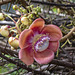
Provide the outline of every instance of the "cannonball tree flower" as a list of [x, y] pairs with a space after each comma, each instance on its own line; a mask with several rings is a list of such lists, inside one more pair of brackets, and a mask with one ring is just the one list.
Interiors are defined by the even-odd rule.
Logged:
[[56, 52], [59, 46], [59, 40], [61, 39], [62, 35], [61, 30], [55, 25], [49, 24], [51, 25], [44, 25], [45, 23], [43, 19], [39, 18], [37, 19], [33, 22], [29, 28], [30, 29], [26, 29], [22, 32], [21, 33], [19, 39], [19, 46], [21, 49], [19, 52], [19, 59], [20, 59], [27, 65], [31, 65], [34, 61], [34, 60], [40, 64], [46, 64], [50, 62], [51, 62], [54, 57], [54, 52]]

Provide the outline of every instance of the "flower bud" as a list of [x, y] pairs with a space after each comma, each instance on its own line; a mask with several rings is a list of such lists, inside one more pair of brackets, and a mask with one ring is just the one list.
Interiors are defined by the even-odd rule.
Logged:
[[33, 18], [33, 14], [29, 14], [28, 18], [29, 16], [29, 18]]
[[30, 6], [25, 7], [28, 9], [30, 9]]
[[37, 12], [40, 12], [41, 14], [41, 8], [37, 6]]
[[38, 14], [38, 12], [33, 12], [36, 14]]
[[17, 5], [13, 5], [13, 9], [16, 10], [18, 9], [18, 6]]
[[30, 5], [31, 8], [35, 7], [33, 6], [35, 5]]
[[3, 13], [0, 13], [0, 20], [4, 20], [4, 16]]
[[26, 17], [22, 17], [21, 20], [22, 24], [27, 25], [29, 24], [29, 19]]
[[19, 46], [19, 40], [18, 39], [14, 37], [10, 37], [8, 41], [10, 45], [14, 48], [20, 47]]
[[27, 13], [27, 10], [25, 9], [22, 10], [23, 13]]
[[7, 24], [6, 26], [1, 26], [0, 32], [2, 36], [7, 37], [9, 36], [9, 32]]

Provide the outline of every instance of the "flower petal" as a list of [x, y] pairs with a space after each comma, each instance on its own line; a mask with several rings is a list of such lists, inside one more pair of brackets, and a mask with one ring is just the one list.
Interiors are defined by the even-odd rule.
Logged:
[[48, 49], [42, 52], [38, 52], [34, 53], [34, 57], [35, 61], [36, 61], [40, 64], [46, 64], [50, 62], [51, 62], [54, 57], [54, 52]]
[[59, 41], [51, 41], [50, 40], [48, 49], [53, 51], [56, 52], [59, 46]]
[[30, 29], [32, 29], [34, 32], [39, 31], [40, 33], [40, 30], [44, 27], [44, 23], [45, 23], [43, 19], [39, 18], [37, 19], [31, 24]]
[[32, 43], [33, 35], [33, 31], [29, 29], [26, 29], [22, 32], [21, 33], [19, 39], [19, 44], [20, 48], [26, 47], [30, 44]]
[[48, 25], [43, 28], [41, 33], [44, 34], [48, 34], [50, 37], [50, 41], [56, 41], [60, 40], [62, 36], [62, 32], [61, 32], [60, 28], [54, 25]]
[[30, 65], [34, 62], [33, 55], [33, 51], [31, 47], [29, 45], [29, 47], [22, 49], [19, 51], [19, 59], [25, 63], [26, 65]]

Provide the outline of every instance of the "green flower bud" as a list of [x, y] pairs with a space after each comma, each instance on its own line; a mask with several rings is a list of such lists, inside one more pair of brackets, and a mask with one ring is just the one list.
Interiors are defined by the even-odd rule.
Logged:
[[31, 8], [35, 7], [33, 6], [35, 5], [30, 5]]
[[37, 17], [39, 17], [38, 13], [36, 16]]
[[18, 9], [18, 6], [17, 5], [13, 5], [13, 9], [16, 10]]
[[31, 14], [27, 17], [32, 18], [33, 18], [33, 14]]
[[37, 12], [41, 12], [41, 8], [37, 6]]
[[20, 8], [21, 12], [23, 9], [21, 6]]
[[33, 8], [33, 11], [37, 11], [37, 8]]
[[30, 6], [27, 6], [27, 9], [30, 9]]
[[23, 13], [27, 13], [27, 10], [25, 9], [22, 10]]
[[38, 14], [38, 12], [33, 12], [36, 14]]

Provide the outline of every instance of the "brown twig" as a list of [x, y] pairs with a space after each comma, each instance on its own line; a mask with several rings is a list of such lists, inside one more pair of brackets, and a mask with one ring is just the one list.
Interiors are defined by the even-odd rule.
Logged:
[[60, 42], [63, 42], [67, 39], [71, 38], [74, 31], [75, 31], [75, 27], [73, 27], [69, 33], [63, 37], [61, 38]]
[[75, 47], [66, 47], [65, 50], [70, 51], [71, 51], [75, 50]]
[[[61, 60], [54, 59], [51, 63], [52, 64], [61, 65], [59, 66], [64, 66], [75, 69], [75, 64], [71, 64], [70, 62], [66, 62]], [[1, 54], [0, 56], [5, 59], [9, 61], [9, 63], [11, 59], [10, 59], [6, 57], [5, 57]], [[13, 61], [14, 62], [10, 62], [14, 64], [15, 62]], [[18, 62], [16, 62], [16, 63], [17, 63]]]
[[54, 64], [63, 66], [75, 69], [75, 64], [71, 64], [70, 62], [66, 62], [61, 60], [54, 59], [51, 63], [52, 64]]
[[47, 5], [53, 6], [57, 6], [70, 7], [75, 7], [75, 4], [60, 4], [49, 2], [45, 2], [39, 1], [31, 0], [31, 2], [36, 3]]
[[12, 56], [16, 56], [17, 58], [18, 54], [17, 52], [7, 48], [5, 49], [4, 50], [3, 46], [5, 47], [5, 45], [2, 45], [0, 43], [0, 52], [7, 54], [10, 54]]

